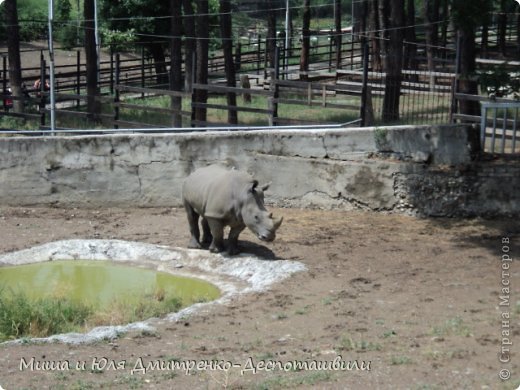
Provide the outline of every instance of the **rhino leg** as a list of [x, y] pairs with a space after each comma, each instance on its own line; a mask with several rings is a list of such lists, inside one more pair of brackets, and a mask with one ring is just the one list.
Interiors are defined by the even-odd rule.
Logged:
[[212, 236], [210, 228], [208, 223], [206, 219], [202, 217], [202, 229], [203, 231], [201, 244], [205, 247], [208, 247], [212, 241]]
[[186, 211], [189, 225], [190, 229], [191, 238], [188, 244], [188, 248], [197, 249], [201, 249], [201, 245], [199, 241], [200, 233], [199, 227], [198, 223], [199, 215], [187, 202], [184, 202], [184, 206]]
[[224, 231], [224, 226], [221, 221], [213, 218], [208, 218], [207, 221], [212, 237], [212, 240], [209, 249], [211, 252], [216, 253], [222, 252], [224, 249], [223, 237]]
[[240, 233], [244, 230], [245, 226], [246, 225], [242, 225], [240, 226], [232, 227], [230, 230], [228, 238], [228, 254], [232, 256], [233, 255], [235, 255], [239, 253], [238, 244], [238, 237]]

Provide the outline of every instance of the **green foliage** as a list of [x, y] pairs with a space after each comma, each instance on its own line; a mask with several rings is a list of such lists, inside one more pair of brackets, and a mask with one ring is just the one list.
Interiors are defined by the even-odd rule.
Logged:
[[182, 306], [182, 301], [176, 297], [168, 297], [161, 291], [137, 297], [137, 300], [113, 302], [105, 311], [95, 312], [92, 306], [61, 296], [55, 296], [32, 299], [25, 293], [4, 288], [0, 290], [0, 342], [11, 339], [26, 337], [44, 337], [55, 334], [82, 330], [86, 327], [100, 325], [129, 323], [155, 317], [159, 317], [171, 312], [178, 311]]
[[[26, 41], [38, 39], [46, 36], [47, 32], [47, 2], [43, 2], [39, 0], [17, 0], [17, 6], [20, 31], [20, 41]], [[4, 9], [3, 4], [0, 8], [0, 39], [5, 40], [7, 39]]]
[[520, 73], [511, 73], [509, 69], [504, 65], [498, 65], [483, 70], [478, 73], [481, 90], [486, 93], [492, 93], [499, 97], [502, 96], [520, 92]]
[[91, 308], [83, 304], [71, 300], [65, 297], [47, 298], [40, 298], [36, 300], [31, 300], [24, 292], [15, 292], [9, 289], [4, 289], [0, 291], [0, 340], [30, 336], [45, 336], [53, 334], [67, 332], [83, 326], [88, 317], [92, 312]]
[[100, 32], [101, 32], [101, 40], [105, 46], [109, 46], [115, 51], [123, 51], [128, 50], [128, 46], [132, 44], [136, 41], [135, 29], [131, 29], [124, 31], [115, 30], [111, 30], [106, 28], [102, 28]]
[[[71, 49], [77, 46], [78, 42], [82, 41], [80, 34], [78, 31], [77, 23], [72, 23], [72, 7], [71, 0], [58, 0], [55, 5], [54, 30], [54, 34], [55, 40], [59, 42], [64, 49]], [[80, 30], [82, 34], [82, 29], [80, 29]]]
[[492, 10], [493, 2], [490, 0], [474, 0], [470, 1], [464, 0], [451, 0], [452, 8], [451, 7], [453, 21], [456, 27], [460, 28], [467, 31], [475, 30], [479, 26], [483, 24], [487, 19], [489, 14]]

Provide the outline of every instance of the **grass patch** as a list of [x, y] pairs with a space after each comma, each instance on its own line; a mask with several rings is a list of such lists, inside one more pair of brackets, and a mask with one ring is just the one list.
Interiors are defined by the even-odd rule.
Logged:
[[175, 297], [169, 298], [159, 293], [141, 295], [136, 300], [122, 301], [117, 301], [103, 310], [98, 312], [90, 305], [62, 296], [55, 296], [32, 299], [25, 293], [2, 287], [0, 291], [0, 341], [28, 337], [45, 337], [55, 334], [70, 332], [84, 331], [98, 325], [113, 325], [138, 321], [153, 317], [159, 317], [171, 312], [178, 311], [182, 306], [181, 300]]
[[451, 335], [469, 337], [472, 335], [470, 329], [464, 322], [461, 317], [455, 317], [445, 321], [445, 323], [441, 325], [433, 327], [430, 333], [435, 336], [447, 336]]
[[268, 390], [278, 388], [290, 387], [307, 386], [313, 386], [318, 384], [318, 383], [331, 380], [332, 376], [331, 372], [321, 371], [319, 372], [305, 373], [295, 376], [280, 375], [266, 380], [260, 383], [253, 388], [259, 390]]
[[391, 365], [401, 365], [410, 364], [412, 363], [412, 359], [410, 357], [406, 356], [392, 356], [390, 361]]
[[113, 325], [134, 322], [154, 317], [160, 317], [168, 313], [175, 312], [179, 310], [182, 306], [181, 300], [176, 297], [165, 297], [163, 292], [160, 291], [153, 294], [145, 294], [140, 296], [136, 296], [131, 299], [120, 299], [113, 302], [105, 309], [101, 311], [92, 314], [87, 321], [87, 325], [91, 326], [104, 325]]
[[355, 351], [359, 352], [372, 351], [378, 351], [382, 349], [382, 345], [378, 343], [374, 343], [370, 341], [362, 340], [355, 340], [350, 336], [346, 335], [341, 338], [340, 343], [338, 349], [344, 351]]
[[83, 304], [75, 302], [65, 297], [31, 299], [24, 293], [20, 292], [16, 292], [10, 289], [2, 289], [0, 292], [0, 340], [4, 340], [29, 336], [42, 337], [58, 333], [62, 333], [76, 330], [84, 326], [87, 320], [92, 314], [92, 308]]

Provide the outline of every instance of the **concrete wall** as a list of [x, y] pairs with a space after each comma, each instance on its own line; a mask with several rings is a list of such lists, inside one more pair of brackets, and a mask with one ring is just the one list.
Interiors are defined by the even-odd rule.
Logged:
[[[250, 172], [263, 182], [273, 181], [267, 199], [270, 204], [304, 207], [308, 206], [356, 208], [410, 212], [428, 215], [519, 215], [520, 164], [514, 162], [490, 163], [472, 161], [476, 146], [473, 128], [459, 126], [396, 127], [308, 131], [304, 130], [278, 130], [164, 134], [145, 135], [135, 134], [62, 137], [0, 137], [0, 203], [6, 205], [63, 204], [83, 207], [116, 206], [179, 206], [182, 180], [195, 168], [214, 162], [222, 162]], [[506, 179], [509, 187], [505, 192], [503, 184]]]

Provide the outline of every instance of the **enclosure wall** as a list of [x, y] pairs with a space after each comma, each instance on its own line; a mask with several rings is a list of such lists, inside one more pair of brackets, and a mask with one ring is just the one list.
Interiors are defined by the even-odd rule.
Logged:
[[516, 161], [479, 161], [474, 159], [478, 146], [475, 142], [474, 129], [463, 126], [398, 127], [315, 130], [280, 130], [158, 134], [129, 134], [62, 137], [5, 137], [0, 139], [0, 204], [21, 206], [38, 204], [86, 207], [120, 206], [180, 206], [182, 181], [194, 168], [217, 162], [249, 171], [261, 182], [273, 182], [266, 197], [268, 202], [277, 206], [358, 208], [397, 211], [439, 216], [468, 215], [520, 215], [520, 164]]

